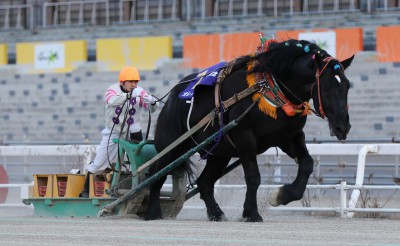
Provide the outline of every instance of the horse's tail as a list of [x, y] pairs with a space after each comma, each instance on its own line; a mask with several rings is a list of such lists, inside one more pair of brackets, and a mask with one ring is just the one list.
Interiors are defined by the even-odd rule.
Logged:
[[171, 172], [172, 173], [176, 172], [176, 174], [180, 175], [184, 175], [186, 179], [188, 182], [188, 187], [186, 188], [190, 189], [194, 186], [197, 180], [197, 175], [195, 171], [195, 163], [190, 159], [188, 159], [181, 165]]
[[193, 186], [195, 183], [197, 179], [197, 176], [194, 170], [195, 163], [190, 159], [186, 160], [188, 161], [185, 161], [184, 165], [182, 165], [182, 169], [184, 172], [187, 178], [189, 185], [189, 186]]

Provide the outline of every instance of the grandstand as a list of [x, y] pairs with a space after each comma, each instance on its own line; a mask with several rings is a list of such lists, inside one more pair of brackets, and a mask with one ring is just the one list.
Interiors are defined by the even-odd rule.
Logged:
[[[136, 1], [132, 0], [91, 0], [83, 1], [5, 0], [0, 2], [0, 44], [5, 47], [4, 53], [0, 46], [0, 105], [0, 143], [32, 142], [47, 143], [78, 142], [87, 141], [97, 143], [100, 139], [99, 131], [104, 127], [104, 115], [103, 94], [107, 86], [115, 82], [118, 72], [104, 61], [104, 50], [98, 50], [99, 43], [107, 39], [120, 40], [150, 37], [170, 37], [171, 42], [164, 44], [168, 52], [167, 58], [155, 61], [147, 67], [141, 69], [141, 86], [159, 97], [163, 96], [170, 88], [187, 74], [200, 71], [203, 67], [189, 66], [185, 54], [185, 38], [194, 35], [227, 35], [246, 32], [263, 33], [268, 37], [289, 31], [322, 29], [329, 30], [340, 28], [361, 28], [361, 46], [347, 74], [352, 84], [349, 94], [349, 103], [352, 128], [349, 139], [398, 138], [400, 127], [400, 80], [400, 59], [385, 60], [380, 52], [378, 28], [400, 26], [400, 1], [356, 0], [309, 1], [215, 0], [163, 0]], [[64, 70], [36, 70], [22, 59], [24, 54], [21, 44], [29, 44], [64, 41], [68, 40], [84, 40], [82, 59], [72, 62], [69, 68]], [[308, 139], [330, 139], [326, 122], [312, 115], [308, 120], [305, 130]], [[162, 51], [164, 46], [151, 46], [149, 50]], [[233, 40], [223, 40], [219, 45], [226, 46]], [[142, 114], [145, 129], [148, 115]], [[390, 47], [400, 54], [399, 48]]]

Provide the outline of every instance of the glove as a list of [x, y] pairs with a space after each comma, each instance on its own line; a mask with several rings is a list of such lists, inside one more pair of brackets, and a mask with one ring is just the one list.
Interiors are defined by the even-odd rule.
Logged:
[[153, 96], [149, 94], [145, 94], [143, 97], [143, 99], [145, 103], [149, 103], [153, 105], [155, 105], [156, 101], [156, 100]]
[[125, 93], [126, 95], [126, 97], [128, 100], [132, 98], [139, 97], [140, 95], [139, 91], [135, 89], [133, 91]]
[[137, 89], [134, 89], [131, 93], [131, 97], [135, 98], [133, 97], [139, 97], [141, 95], [141, 91]]

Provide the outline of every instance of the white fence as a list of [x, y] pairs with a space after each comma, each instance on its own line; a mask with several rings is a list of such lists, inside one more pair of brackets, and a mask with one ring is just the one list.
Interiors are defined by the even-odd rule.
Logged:
[[7, 202], [7, 203], [0, 204], [0, 207], [24, 207], [28, 206], [24, 204], [22, 202], [23, 199], [29, 198], [29, 191], [31, 186], [32, 188], [33, 184], [34, 183], [30, 183], [26, 184], [0, 184], [0, 188], [19, 188], [20, 190], [20, 196], [21, 202], [17, 203], [11, 203]]
[[[353, 216], [353, 212], [400, 212], [400, 209], [395, 208], [391, 209], [385, 208], [355, 208], [358, 201], [361, 189], [400, 189], [400, 186], [394, 185], [387, 186], [377, 185], [364, 185], [365, 163], [367, 156], [400, 156], [400, 144], [308, 144], [307, 146], [309, 151], [312, 156], [358, 156], [357, 167], [357, 171], [355, 185], [348, 185], [344, 182], [336, 185], [308, 185], [307, 189], [339, 189], [340, 203], [338, 207], [328, 207], [324, 208], [318, 207], [282, 207], [270, 208], [271, 210], [310, 211], [334, 211], [340, 213], [343, 218]], [[85, 163], [89, 163], [95, 152], [97, 146], [91, 145], [59, 145], [57, 146], [0, 146], [0, 157], [13, 156], [23, 157], [28, 159], [33, 156], [74, 156], [79, 155], [84, 157]], [[12, 187], [17, 186], [21, 187], [21, 198], [26, 198], [27, 194], [27, 186], [33, 184], [1, 184], [0, 188], [5, 187]], [[276, 156], [276, 149], [270, 149], [261, 155], [268, 156]], [[243, 185], [236, 186], [232, 185], [220, 185], [216, 188], [244, 188]], [[263, 185], [260, 187], [270, 189], [280, 187], [277, 185]], [[349, 188], [353, 190], [350, 198], [348, 202], [346, 192]], [[278, 155], [285, 155], [282, 151], [278, 149]], [[5, 204], [0, 206], [11, 206]]]
[[[351, 198], [347, 201], [347, 190], [353, 190], [353, 193], [362, 190], [400, 190], [400, 186], [396, 185], [348, 185], [344, 180], [340, 184], [334, 185], [307, 185], [307, 189], [330, 189], [338, 191], [339, 201], [336, 206], [333, 205], [328, 207], [314, 206], [307, 207], [307, 206], [298, 207], [292, 206], [284, 207], [286, 206], [271, 207], [267, 207], [267, 210], [272, 211], [285, 211], [322, 212], [334, 212], [340, 214], [340, 218], [351, 218], [354, 216], [354, 212], [386, 213], [400, 213], [400, 208], [380, 208], [368, 207], [356, 208], [357, 201]], [[236, 189], [237, 190], [245, 190], [247, 186], [243, 185], [216, 185], [215, 187], [217, 191]], [[258, 189], [265, 190], [272, 190], [281, 187], [281, 185], [261, 185]], [[186, 207], [186, 208], [193, 209], [200, 209], [203, 207], [194, 206]]]
[[[25, 145], [14, 145], [12, 146], [0, 146], [0, 164], [4, 165], [7, 170], [7, 162], [6, 158], [11, 157], [23, 157], [23, 164], [29, 164], [29, 158], [35, 157], [52, 157], [56, 156], [61, 157], [77, 157], [83, 161], [79, 163], [80, 169], [84, 171], [84, 164], [90, 162], [95, 155], [97, 146], [95, 145], [37, 145], [33, 146]], [[64, 162], [66, 161], [64, 158]]]

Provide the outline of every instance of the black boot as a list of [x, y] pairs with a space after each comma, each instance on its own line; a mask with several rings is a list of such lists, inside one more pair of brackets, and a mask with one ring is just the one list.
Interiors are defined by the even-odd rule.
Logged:
[[85, 179], [84, 187], [82, 191], [79, 195], [79, 197], [84, 198], [88, 198], [89, 196], [89, 192], [90, 178], [90, 174], [92, 173], [88, 172], [87, 173]]
[[130, 133], [130, 138], [132, 142], [136, 143], [140, 143], [143, 139], [142, 131], [141, 131], [134, 133]]

